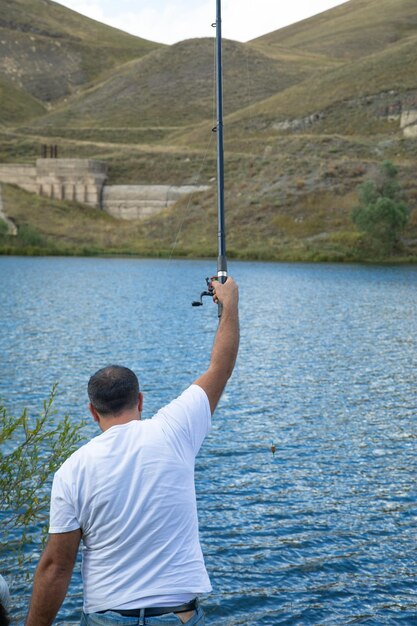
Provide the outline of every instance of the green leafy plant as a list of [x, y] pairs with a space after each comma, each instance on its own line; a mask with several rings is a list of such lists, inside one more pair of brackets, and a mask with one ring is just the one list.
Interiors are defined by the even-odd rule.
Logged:
[[26, 245], [33, 246], [41, 246], [45, 244], [44, 239], [41, 234], [37, 231], [38, 230], [29, 224], [20, 226], [18, 235], [20, 240]]
[[0, 236], [2, 237], [6, 235], [8, 231], [7, 225], [5, 221], [4, 220], [0, 218]]
[[384, 161], [380, 175], [377, 180], [366, 181], [358, 187], [358, 195], [360, 203], [352, 212], [352, 219], [358, 229], [365, 234], [365, 242], [375, 251], [386, 254], [392, 251], [399, 241], [399, 235], [406, 225], [409, 217], [409, 211], [402, 198], [402, 191], [397, 179], [398, 171], [390, 161]]
[[[26, 409], [17, 418], [9, 414], [3, 402], [0, 401], [0, 506], [2, 531], [1, 535], [0, 552], [12, 546], [16, 548], [21, 564], [23, 560], [23, 548], [34, 528], [45, 527], [44, 535], [46, 535], [46, 523], [49, 506], [49, 486], [52, 476], [64, 461], [78, 446], [83, 439], [84, 421], [73, 424], [68, 416], [61, 419], [56, 418], [57, 413], [53, 406], [57, 391], [57, 385], [55, 385], [38, 418], [32, 420]], [[13, 541], [9, 544], [10, 532], [13, 531]]]

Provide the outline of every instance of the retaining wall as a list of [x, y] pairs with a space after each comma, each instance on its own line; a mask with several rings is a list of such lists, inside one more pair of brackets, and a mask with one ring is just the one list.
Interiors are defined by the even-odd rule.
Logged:
[[74, 200], [88, 204], [95, 207], [100, 207], [102, 191], [107, 177], [107, 165], [101, 162], [85, 159], [37, 159], [36, 166], [17, 164], [0, 164], [0, 182], [15, 184], [27, 191], [52, 198]]
[[145, 218], [172, 206], [181, 197], [191, 193], [205, 191], [209, 187], [188, 185], [182, 186], [160, 185], [120, 185], [110, 186], [106, 185], [107, 173], [107, 163], [85, 159], [60, 159], [46, 158], [36, 160], [36, 166], [16, 164], [0, 164], [0, 182], [15, 184], [27, 191], [58, 200], [68, 200], [81, 202], [103, 210], [116, 218], [128, 220]]
[[208, 186], [180, 186], [158, 185], [146, 186], [148, 185], [127, 185], [107, 186], [103, 187], [102, 208], [108, 213], [114, 217], [127, 220], [140, 219], [153, 215], [173, 205], [180, 198], [191, 193], [200, 192], [207, 190]]
[[102, 162], [84, 159], [37, 159], [36, 164], [36, 177], [38, 186], [37, 194], [61, 200], [66, 199], [85, 203], [97, 208], [101, 207], [102, 190], [107, 177], [107, 165]]
[[0, 164], [0, 182], [11, 184], [14, 184], [32, 193], [37, 193], [36, 171], [36, 167], [31, 165], [17, 164]]

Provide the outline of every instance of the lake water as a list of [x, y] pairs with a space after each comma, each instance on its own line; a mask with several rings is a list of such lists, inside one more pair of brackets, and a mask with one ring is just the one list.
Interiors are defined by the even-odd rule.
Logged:
[[[241, 286], [241, 348], [235, 372], [215, 415], [213, 429], [198, 458], [196, 472], [201, 538], [214, 591], [204, 602], [208, 624], [314, 625], [365, 624], [417, 624], [417, 565], [415, 556], [417, 519], [416, 472], [417, 268], [233, 263], [229, 269]], [[208, 299], [200, 310], [189, 305], [205, 287], [204, 277], [214, 272], [214, 263], [199, 261], [161, 261], [128, 259], [0, 258], [0, 394], [15, 412], [26, 406], [38, 412], [54, 382], [59, 381], [58, 409], [76, 420], [86, 416], [86, 382], [93, 371], [110, 362], [121, 362], [138, 372], [145, 395], [145, 414], [147, 418], [195, 379], [206, 368], [217, 323], [216, 308]], [[77, 571], [56, 624], [76, 624], [81, 605], [80, 577]], [[14, 614], [20, 624], [28, 590], [18, 585], [14, 587]], [[12, 554], [5, 554], [2, 569], [9, 567], [9, 583], [15, 576]], [[89, 435], [99, 434], [91, 423]]]

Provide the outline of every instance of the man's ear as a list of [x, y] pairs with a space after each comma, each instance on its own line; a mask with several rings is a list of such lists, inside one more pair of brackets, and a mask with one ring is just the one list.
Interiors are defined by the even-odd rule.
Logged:
[[139, 413], [141, 413], [143, 409], [143, 394], [140, 392], [139, 391], [138, 398], [138, 407]]
[[92, 406], [91, 401], [88, 406], [88, 407], [93, 418], [95, 422], [99, 423], [100, 421], [100, 417], [93, 405]]

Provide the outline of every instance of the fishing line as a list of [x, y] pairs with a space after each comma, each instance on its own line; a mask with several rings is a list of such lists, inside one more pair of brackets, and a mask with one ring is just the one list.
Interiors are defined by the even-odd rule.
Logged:
[[[215, 88], [216, 80], [216, 40], [217, 39], [213, 38], [213, 76], [212, 91], [213, 95], [212, 104], [212, 129], [216, 124], [216, 86]], [[216, 26], [212, 24], [212, 28]]]
[[[246, 81], [246, 91], [247, 107], [251, 107], [255, 104], [252, 100], [252, 95], [253, 91], [251, 78], [250, 63], [248, 43], [245, 44], [246, 62], [246, 68], [247, 72]], [[244, 133], [247, 142], [247, 146], [249, 147], [248, 155], [250, 158], [250, 163], [254, 161], [258, 157], [252, 151], [252, 143], [249, 138], [249, 132]], [[252, 120], [252, 115], [248, 119], [249, 125]]]
[[[183, 227], [186, 218], [189, 212], [190, 207], [191, 203], [194, 199], [196, 192], [192, 192], [189, 196], [186, 208], [183, 212], [182, 216], [180, 216], [180, 223], [176, 234], [175, 239], [172, 245], [170, 254], [169, 261], [172, 261], [173, 255], [177, 245], [179, 237]], [[213, 138], [211, 132], [199, 171], [197, 173], [196, 180], [199, 179], [204, 166], [207, 160], [207, 158]]]
[[248, 44], [245, 44], [246, 62], [246, 74], [247, 96], [247, 105], [245, 106], [250, 106], [251, 104], [251, 89], [250, 76], [251, 78], [249, 63], [249, 53]]
[[[213, 44], [213, 61], [212, 82], [213, 86], [212, 91], [213, 91], [212, 106], [212, 129], [214, 129], [216, 125], [216, 88], [215, 84], [216, 80], [216, 40], [214, 37]], [[169, 261], [172, 261], [173, 255], [177, 246], [179, 237], [181, 233], [185, 220], [189, 213], [190, 205], [194, 198], [195, 192], [190, 194], [185, 210], [180, 218], [180, 222], [176, 234], [175, 239], [171, 247], [171, 253], [170, 251]], [[198, 181], [206, 163], [213, 139], [213, 132], [211, 132], [204, 154], [203, 159], [195, 180]]]

